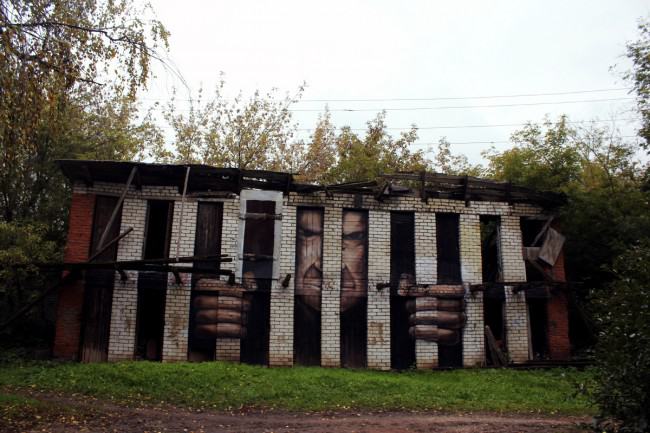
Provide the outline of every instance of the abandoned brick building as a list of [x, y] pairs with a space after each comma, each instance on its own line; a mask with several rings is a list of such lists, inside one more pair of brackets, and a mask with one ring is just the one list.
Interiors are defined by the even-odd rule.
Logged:
[[193, 165], [168, 165], [104, 161], [59, 161], [60, 167], [73, 184], [65, 262], [67, 282], [59, 289], [54, 356], [88, 362], [140, 359], [171, 361], [218, 359], [281, 366], [296, 364], [374, 368], [424, 368], [519, 364], [539, 359], [564, 360], [569, 358], [568, 310], [562, 248], [563, 240], [552, 214], [561, 197], [503, 183], [473, 178], [424, 173], [386, 175], [383, 182], [362, 182], [324, 186], [296, 183], [291, 174]]

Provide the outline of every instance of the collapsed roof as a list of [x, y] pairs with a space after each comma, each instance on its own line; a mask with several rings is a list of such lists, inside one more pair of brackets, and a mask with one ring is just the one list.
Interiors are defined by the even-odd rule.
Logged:
[[61, 160], [57, 161], [66, 178], [92, 186], [94, 182], [127, 183], [130, 178], [137, 189], [143, 185], [176, 186], [181, 194], [186, 187], [186, 194], [197, 196], [229, 194], [239, 194], [242, 189], [258, 189], [305, 193], [312, 193], [324, 191], [328, 195], [335, 192], [373, 195], [377, 200], [381, 201], [392, 196], [416, 195], [425, 201], [431, 198], [463, 200], [467, 203], [471, 201], [490, 201], [514, 203], [530, 203], [548, 207], [555, 207], [565, 202], [565, 197], [561, 194], [538, 191], [509, 183], [466, 176], [454, 176], [428, 172], [381, 174], [381, 182], [376, 180], [326, 185], [320, 185], [295, 182], [293, 174], [263, 170], [249, 170], [234, 168], [222, 168], [197, 164], [163, 164], [93, 160]]

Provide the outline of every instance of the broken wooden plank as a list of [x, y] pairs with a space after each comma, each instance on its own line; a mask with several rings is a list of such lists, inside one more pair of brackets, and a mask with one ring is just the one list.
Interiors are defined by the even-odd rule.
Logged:
[[531, 245], [531, 247], [535, 247], [540, 239], [542, 238], [550, 226], [554, 218], [554, 216], [550, 216], [546, 221], [541, 229], [534, 239]]
[[102, 234], [98, 243], [97, 249], [100, 250], [103, 248], [107, 236], [117, 216], [118, 211], [121, 207], [130, 186], [134, 178], [137, 171], [137, 166], [133, 166], [126, 183], [123, 191], [121, 195], [114, 208], [110, 218]]
[[92, 262], [93, 261], [98, 257], [100, 256], [114, 244], [119, 241], [133, 231], [133, 227], [130, 227], [118, 236], [107, 243], [103, 248], [99, 250], [91, 256], [88, 260], [88, 262]]
[[496, 367], [505, 367], [508, 363], [506, 355], [501, 351], [491, 330], [489, 326], [485, 326], [485, 335], [486, 341], [489, 351], [492, 362]]
[[175, 255], [177, 259], [180, 254], [180, 241], [181, 241], [184, 224], [184, 209], [186, 196], [190, 173], [191, 167], [187, 165], [185, 176], [182, 192], [181, 203], [180, 217], [178, 221], [178, 233], [176, 243], [176, 253]]

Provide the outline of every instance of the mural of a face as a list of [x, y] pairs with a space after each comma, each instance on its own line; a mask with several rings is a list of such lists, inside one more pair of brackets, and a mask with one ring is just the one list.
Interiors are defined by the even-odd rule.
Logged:
[[367, 213], [359, 211], [343, 211], [342, 242], [342, 275], [341, 298], [341, 311], [345, 311], [357, 303], [359, 299], [365, 296], [367, 291]]
[[322, 257], [323, 235], [323, 209], [307, 209], [298, 209], [297, 219], [296, 270], [296, 295], [305, 297], [304, 300], [308, 305], [318, 311], [320, 310], [320, 298], [322, 283]]

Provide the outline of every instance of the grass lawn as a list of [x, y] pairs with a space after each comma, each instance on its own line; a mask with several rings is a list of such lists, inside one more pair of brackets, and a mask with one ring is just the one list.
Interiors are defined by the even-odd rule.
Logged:
[[553, 414], [591, 414], [593, 409], [587, 397], [576, 392], [578, 384], [590, 382], [590, 373], [567, 369], [525, 371], [519, 370], [478, 370], [381, 372], [364, 370], [328, 369], [314, 367], [268, 368], [219, 362], [203, 363], [169, 363], [132, 362], [87, 364], [73, 363], [39, 362], [22, 364], [0, 364], [0, 406], [19, 403], [15, 392], [30, 390], [81, 394], [128, 404], [168, 404], [193, 408], [227, 410], [244, 408], [275, 409], [293, 411], [315, 411], [357, 409], [374, 410], [415, 410], [525, 412]]

